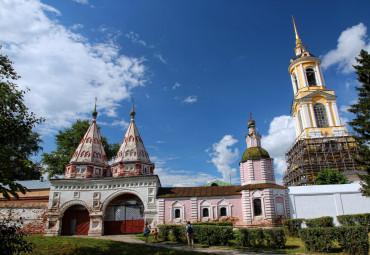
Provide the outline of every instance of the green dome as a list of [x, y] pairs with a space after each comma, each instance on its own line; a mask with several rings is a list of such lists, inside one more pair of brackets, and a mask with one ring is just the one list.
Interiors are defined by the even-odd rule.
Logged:
[[246, 162], [244, 161], [255, 159], [270, 158], [269, 153], [264, 149], [260, 147], [250, 147], [252, 148], [248, 148], [244, 153], [242, 158], [242, 162]]

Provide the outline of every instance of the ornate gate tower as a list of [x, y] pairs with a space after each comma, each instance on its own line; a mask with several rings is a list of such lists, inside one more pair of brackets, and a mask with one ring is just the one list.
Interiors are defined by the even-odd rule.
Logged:
[[60, 235], [82, 235], [97, 236], [114, 234], [141, 233], [143, 229], [145, 220], [151, 224], [156, 225], [156, 216], [157, 212], [156, 201], [157, 190], [161, 185], [158, 176], [153, 174], [154, 165], [149, 158], [134, 121], [135, 113], [133, 108], [130, 114], [131, 121], [119, 151], [112, 166], [109, 167], [96, 123], [97, 113], [95, 108], [93, 115], [92, 122], [68, 164], [66, 165], [64, 178], [50, 180], [51, 183], [45, 235], [53, 236]]
[[336, 102], [336, 97], [333, 90], [328, 90], [324, 81], [321, 69], [321, 60], [310, 53], [302, 43], [297, 31], [295, 22], [293, 18], [296, 41], [296, 46], [294, 49], [296, 56], [291, 60], [288, 69], [292, 82], [294, 94], [294, 98], [291, 107], [291, 113], [294, 118], [297, 138], [296, 140], [286, 155], [287, 161], [287, 170], [284, 175], [283, 181], [285, 186], [308, 185], [315, 184], [315, 178], [320, 170], [328, 167], [346, 174], [350, 177], [355, 175], [356, 166], [354, 162], [354, 158], [356, 154], [357, 148], [353, 138], [348, 133], [346, 128], [341, 122]]

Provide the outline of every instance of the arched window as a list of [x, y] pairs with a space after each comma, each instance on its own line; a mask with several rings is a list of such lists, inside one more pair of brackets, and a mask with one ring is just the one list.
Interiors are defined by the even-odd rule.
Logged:
[[308, 85], [309, 87], [313, 86], [317, 86], [317, 84], [315, 76], [315, 70], [313, 68], [309, 67], [310, 68], [306, 68], [306, 74]]
[[318, 103], [314, 105], [314, 111], [316, 122], [318, 127], [326, 127], [330, 126], [328, 124], [326, 112], [324, 105], [320, 103]]
[[182, 217], [180, 216], [181, 214], [181, 210], [179, 209], [175, 209], [175, 214], [174, 218], [176, 219]]
[[223, 206], [220, 210], [220, 216], [222, 217], [223, 216], [227, 216], [227, 209], [224, 207]]
[[297, 92], [299, 88], [298, 87], [298, 81], [297, 76], [295, 73], [293, 76], [293, 82], [296, 89]]
[[254, 216], [258, 216], [262, 215], [262, 210], [261, 199], [255, 199], [253, 200]]
[[202, 213], [202, 217], [209, 217], [209, 209], [207, 208], [203, 208]]

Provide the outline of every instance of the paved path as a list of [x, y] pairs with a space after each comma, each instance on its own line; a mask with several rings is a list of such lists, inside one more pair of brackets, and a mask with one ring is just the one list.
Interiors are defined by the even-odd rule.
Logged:
[[[262, 252], [240, 251], [230, 248], [198, 247], [190, 249], [186, 245], [176, 244], [151, 243], [146, 243], [146, 245], [154, 246], [158, 247], [162, 247], [166, 248], [179, 250], [194, 251], [206, 253], [217, 254], [227, 254], [240, 255], [249, 254], [253, 255], [272, 254], [280, 254], [282, 253], [277, 253], [266, 251], [267, 252]], [[124, 235], [110, 235], [98, 237], [90, 237], [88, 238], [93, 238], [118, 241], [129, 243], [138, 244], [145, 244], [145, 242], [139, 239], [134, 235], [128, 234]]]

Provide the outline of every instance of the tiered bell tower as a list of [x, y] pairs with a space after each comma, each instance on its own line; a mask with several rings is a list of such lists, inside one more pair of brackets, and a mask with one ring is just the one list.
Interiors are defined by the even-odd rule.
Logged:
[[286, 155], [287, 161], [287, 170], [284, 175], [283, 181], [285, 186], [298, 185], [306, 185], [315, 184], [317, 175], [320, 170], [328, 167], [342, 172], [345, 174], [355, 176], [356, 166], [354, 160], [356, 154], [357, 148], [353, 138], [349, 136], [346, 128], [341, 122], [336, 101], [336, 97], [333, 90], [327, 90], [321, 68], [321, 60], [310, 53], [302, 42], [298, 34], [295, 22], [293, 17], [293, 23], [295, 35], [295, 46], [294, 51], [296, 56], [290, 60], [288, 71], [291, 77], [294, 94], [294, 98], [291, 107], [291, 113], [294, 118], [297, 138], [291, 148]]
[[306, 46], [303, 45], [297, 31], [295, 23], [293, 18], [294, 29], [296, 40], [296, 46], [294, 50], [296, 57], [290, 60], [290, 64], [288, 68], [292, 82], [294, 94], [294, 99], [291, 108], [291, 112], [295, 121], [296, 132], [298, 139], [303, 138], [310, 138], [330, 136], [344, 136], [347, 132], [346, 127], [342, 125], [338, 111], [335, 94], [333, 90], [327, 90], [321, 70], [321, 63], [320, 59], [316, 57], [306, 50]]

